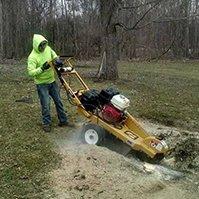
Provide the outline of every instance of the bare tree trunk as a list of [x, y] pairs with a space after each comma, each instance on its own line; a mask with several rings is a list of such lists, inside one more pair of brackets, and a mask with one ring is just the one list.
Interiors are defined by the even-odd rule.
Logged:
[[13, 41], [14, 41], [15, 37], [15, 30], [16, 30], [14, 22], [16, 18], [14, 9], [13, 8], [15, 5], [9, 0], [5, 1], [2, 1], [2, 12], [3, 22], [2, 20], [3, 26], [2, 33], [3, 37], [5, 35], [2, 42], [3, 50], [3, 57], [10, 59], [14, 58], [14, 53], [15, 45]]
[[106, 53], [106, 63], [102, 65], [107, 68], [104, 69], [98, 70], [104, 73], [98, 74], [98, 77], [101, 78], [109, 80], [114, 80], [118, 78], [117, 60], [117, 54], [118, 40], [115, 26], [117, 18], [118, 4], [119, 1], [117, 2], [113, 0], [108, 0], [110, 1], [105, 0], [101, 0], [100, 3], [100, 7], [101, 21], [103, 38], [103, 42], [104, 50]]
[[76, 56], [78, 50], [77, 37], [77, 32], [76, 21], [75, 6], [75, 0], [72, 0], [72, 8], [73, 22], [73, 28], [74, 40], [73, 44], [74, 42], [74, 49], [75, 47], [74, 52]]
[[105, 35], [104, 40], [105, 45], [106, 59], [106, 64], [105, 79], [112, 80], [114, 80], [118, 78], [117, 59], [117, 40], [116, 33], [111, 33], [113, 34], [109, 34]]
[[3, 53], [3, 42], [2, 44], [3, 38], [3, 33], [2, 28], [3, 30], [3, 26], [2, 19], [3, 21], [2, 14], [2, 4], [1, 0], [0, 1], [0, 59], [2, 59]]
[[[198, 22], [197, 17], [195, 17], [195, 21], [194, 26], [195, 26], [194, 39], [194, 56], [198, 57], [199, 56], [198, 47]], [[198, 8], [199, 4], [198, 6], [199, 1], [197, 0], [196, 0], [195, 4], [196, 2], [196, 8], [195, 13], [199, 14], [198, 13]]]
[[190, 34], [189, 30], [190, 18], [190, 8], [191, 4], [190, 6], [191, 1], [185, 0], [185, 11], [186, 15], [185, 15], [187, 19], [186, 20], [185, 36], [185, 57], [187, 57], [187, 59], [190, 55], [189, 48], [190, 50], [190, 43], [189, 38]]

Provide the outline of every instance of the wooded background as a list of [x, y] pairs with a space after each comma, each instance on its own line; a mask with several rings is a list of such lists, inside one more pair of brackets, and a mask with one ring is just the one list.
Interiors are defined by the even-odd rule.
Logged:
[[11, 0], [0, 0], [0, 57], [6, 59], [27, 57], [32, 48], [32, 37], [34, 33], [42, 34], [49, 40], [50, 44], [59, 54], [64, 55], [72, 54], [81, 59], [90, 59], [96, 57], [100, 57], [105, 50], [108, 55], [111, 51], [111, 56], [121, 59], [127, 59], [142, 58], [151, 59], [164, 56], [164, 58], [199, 58], [198, 46], [199, 40], [199, 0], [107, 0]]

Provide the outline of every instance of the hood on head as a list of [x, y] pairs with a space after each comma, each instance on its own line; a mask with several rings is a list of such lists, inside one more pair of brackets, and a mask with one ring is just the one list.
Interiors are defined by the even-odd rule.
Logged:
[[38, 48], [41, 42], [45, 41], [48, 42], [45, 38], [46, 37], [42, 37], [44, 36], [38, 34], [34, 34], [33, 39], [33, 49], [37, 52], [39, 52], [39, 49]]

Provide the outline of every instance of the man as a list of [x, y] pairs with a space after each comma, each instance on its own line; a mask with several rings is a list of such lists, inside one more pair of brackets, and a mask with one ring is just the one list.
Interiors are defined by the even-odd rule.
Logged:
[[43, 129], [46, 133], [51, 131], [51, 127], [50, 104], [50, 97], [52, 98], [55, 104], [59, 122], [58, 126], [65, 126], [70, 125], [67, 120], [67, 118], [61, 100], [57, 83], [55, 81], [55, 77], [53, 68], [48, 64], [48, 61], [55, 60], [56, 60], [54, 63], [59, 65], [62, 64], [57, 55], [48, 45], [48, 42], [42, 35], [34, 34], [33, 41], [33, 49], [31, 53], [28, 58], [28, 74], [32, 77], [33, 77], [36, 85], [38, 94], [40, 101], [42, 113], [42, 117]]

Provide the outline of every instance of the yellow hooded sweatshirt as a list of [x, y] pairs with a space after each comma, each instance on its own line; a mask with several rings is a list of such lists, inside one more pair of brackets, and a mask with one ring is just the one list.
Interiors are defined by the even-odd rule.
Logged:
[[44, 51], [42, 52], [40, 52], [38, 48], [41, 42], [46, 41], [47, 43], [47, 41], [42, 35], [34, 34], [33, 39], [33, 49], [31, 53], [28, 58], [28, 65], [27, 70], [28, 68], [28, 74], [32, 77], [33, 77], [36, 84], [46, 84], [51, 83], [55, 80], [53, 67], [52, 69], [51, 67], [45, 71], [42, 71], [41, 67], [46, 61], [50, 61], [55, 58], [58, 57], [56, 53], [47, 45]]

